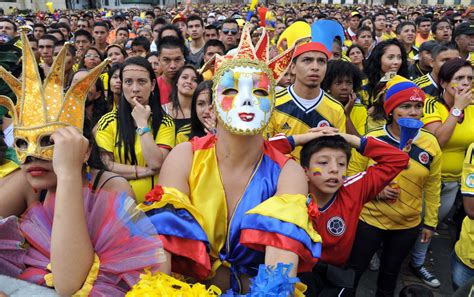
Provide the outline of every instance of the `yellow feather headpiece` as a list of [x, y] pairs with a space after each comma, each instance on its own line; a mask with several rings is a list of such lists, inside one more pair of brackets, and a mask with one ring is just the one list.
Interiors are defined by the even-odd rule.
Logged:
[[108, 61], [103, 62], [92, 70], [84, 77], [72, 85], [64, 95], [65, 73], [65, 60], [69, 44], [65, 44], [51, 66], [50, 72], [43, 84], [39, 73], [37, 63], [25, 32], [21, 32], [21, 39], [23, 44], [22, 53], [22, 76], [20, 81], [0, 65], [0, 76], [10, 87], [17, 97], [16, 107], [8, 97], [0, 96], [0, 104], [9, 109], [13, 117], [15, 144], [19, 161], [23, 164], [28, 156], [35, 157], [46, 160], [51, 160], [53, 155], [53, 146], [49, 141], [49, 136], [60, 128], [73, 125], [82, 131], [84, 118], [85, 104], [88, 92], [106, 66]]

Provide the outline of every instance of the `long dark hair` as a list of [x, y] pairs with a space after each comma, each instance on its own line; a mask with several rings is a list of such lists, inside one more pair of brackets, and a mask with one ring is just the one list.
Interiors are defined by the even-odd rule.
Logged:
[[383, 41], [377, 44], [372, 51], [369, 57], [368, 57], [364, 66], [364, 71], [368, 79], [368, 85], [367, 85], [370, 98], [369, 103], [371, 104], [372, 100], [377, 96], [379, 82], [383, 75], [381, 71], [381, 59], [387, 48], [392, 45], [399, 47], [401, 52], [402, 62], [399, 70], [397, 74], [406, 78], [408, 74], [408, 68], [407, 55], [404, 48], [401, 44], [397, 39], [388, 39], [390, 40]]
[[178, 72], [174, 78], [172, 84], [172, 89], [170, 93], [169, 99], [172, 104], [172, 110], [168, 110], [168, 112], [172, 117], [178, 114], [171, 114], [175, 111], [179, 111], [184, 114], [180, 104], [179, 102], [178, 93], [178, 81], [181, 76], [186, 69], [190, 69], [195, 73], [198, 85], [202, 80], [202, 78], [201, 74], [199, 74], [194, 66], [187, 64], [189, 65], [184, 65]]
[[5, 160], [6, 154], [8, 147], [5, 142], [4, 139], [4, 135], [2, 131], [0, 131], [0, 164], [3, 164]]
[[114, 95], [112, 91], [111, 90], [111, 79], [114, 73], [118, 70], [119, 70], [119, 76], [120, 74], [120, 70], [122, 65], [119, 63], [113, 63], [108, 71], [108, 79], [107, 84], [109, 87], [109, 89], [107, 93], [107, 101], [110, 106], [113, 106], [114, 102]]
[[201, 137], [206, 135], [205, 129], [203, 124], [198, 118], [196, 109], [198, 96], [204, 91], [207, 90], [209, 91], [209, 102], [211, 105], [213, 101], [212, 94], [212, 88], [213, 84], [212, 80], [207, 80], [209, 81], [204, 81], [200, 83], [196, 88], [193, 95], [192, 99], [191, 112], [191, 131], [189, 139], [191, 139], [194, 137]]
[[[120, 161], [125, 163], [130, 162], [131, 165], [137, 165], [137, 159], [134, 147], [135, 143], [136, 135], [133, 117], [131, 116], [132, 108], [122, 92], [118, 109], [117, 133], [118, 139], [117, 144], [120, 151], [123, 146], [124, 152], [124, 156], [120, 155]], [[157, 134], [163, 118], [163, 111], [161, 107], [159, 93], [155, 82], [155, 87], [152, 91], [149, 98], [149, 104], [151, 109], [152, 129], [153, 137], [155, 138]], [[145, 68], [149, 72], [149, 77], [152, 82], [156, 80], [151, 64], [144, 57], [129, 57], [122, 65], [120, 72], [121, 81], [123, 82], [123, 71], [126, 66], [135, 65]]]
[[99, 170], [104, 170], [107, 168], [106, 167], [102, 161], [100, 154], [100, 149], [97, 144], [93, 135], [92, 128], [93, 130], [94, 125], [92, 125], [91, 121], [84, 117], [83, 134], [83, 136], [89, 140], [89, 143], [91, 148], [91, 152], [87, 162], [87, 165], [91, 168]]

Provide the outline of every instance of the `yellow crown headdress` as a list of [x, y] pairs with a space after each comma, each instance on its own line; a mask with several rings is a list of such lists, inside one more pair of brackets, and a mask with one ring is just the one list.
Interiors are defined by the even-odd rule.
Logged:
[[8, 109], [13, 117], [15, 144], [19, 161], [23, 164], [28, 156], [51, 160], [53, 155], [53, 146], [49, 141], [49, 136], [60, 128], [73, 125], [82, 131], [84, 118], [85, 104], [88, 92], [106, 66], [108, 61], [103, 62], [92, 70], [84, 77], [72, 85], [64, 95], [65, 73], [65, 59], [69, 44], [65, 44], [51, 66], [50, 72], [43, 84], [39, 73], [37, 63], [25, 32], [21, 32], [21, 39], [23, 44], [22, 53], [22, 76], [20, 81], [2, 67], [0, 65], [0, 76], [9, 86], [18, 98], [16, 106], [8, 97], [0, 96], [0, 104]]
[[294, 51], [294, 47], [290, 47], [285, 51], [274, 58], [270, 60], [269, 49], [269, 45], [270, 39], [264, 27], [261, 36], [259, 40], [255, 46], [253, 45], [250, 32], [251, 26], [246, 24], [242, 30], [242, 35], [238, 48], [222, 56], [217, 54], [203, 66], [200, 72], [203, 72], [208, 69], [214, 68], [214, 73], [221, 73], [230, 68], [236, 66], [245, 66], [256, 65], [266, 71], [272, 79], [272, 83], [273, 85], [283, 76], [291, 62]]

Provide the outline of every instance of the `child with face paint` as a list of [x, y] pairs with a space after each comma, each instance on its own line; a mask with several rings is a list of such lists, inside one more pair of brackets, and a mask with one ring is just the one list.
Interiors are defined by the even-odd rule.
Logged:
[[171, 270], [199, 280], [206, 280], [206, 284], [215, 284], [224, 291], [230, 288], [235, 293], [247, 292], [250, 278], [256, 275], [260, 264], [273, 265], [284, 263], [292, 265], [290, 276], [296, 276], [297, 271], [310, 271], [319, 256], [320, 238], [309, 222], [307, 210], [307, 186], [302, 168], [294, 161], [284, 156], [265, 141], [262, 134], [271, 117], [275, 98], [274, 91], [275, 81], [280, 78], [291, 61], [293, 49], [288, 50], [271, 61], [267, 55], [268, 37], [264, 32], [256, 49], [252, 44], [248, 26], [244, 27], [240, 44], [234, 56], [219, 56], [215, 58], [215, 72], [213, 92], [214, 108], [217, 118], [216, 135], [209, 135], [180, 144], [170, 154], [163, 164], [160, 176], [160, 184], [147, 195], [147, 201], [138, 206], [149, 215], [161, 237], [171, 265]]
[[[401, 171], [408, 165], [408, 155], [397, 148], [390, 145], [373, 137], [362, 137], [338, 132], [337, 128], [327, 127], [310, 129], [309, 133], [297, 135], [287, 138], [277, 137], [270, 139], [270, 143], [285, 153], [296, 145], [304, 145], [301, 151], [301, 164], [305, 170], [309, 191], [309, 200], [308, 209], [313, 227], [322, 236], [323, 246], [321, 257], [311, 273], [298, 274], [300, 278], [308, 287], [307, 296], [319, 296], [323, 294], [332, 294], [336, 295], [354, 284], [354, 271], [345, 269], [351, 250], [360, 213], [365, 203], [373, 199]], [[347, 178], [346, 173], [352, 149], [356, 149], [360, 153], [367, 157], [371, 158], [377, 163], [365, 171]]]

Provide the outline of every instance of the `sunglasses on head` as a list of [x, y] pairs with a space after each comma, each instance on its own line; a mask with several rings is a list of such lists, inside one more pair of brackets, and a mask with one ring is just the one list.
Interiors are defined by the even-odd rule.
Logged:
[[235, 29], [223, 29], [223, 34], [228, 35], [230, 33], [231, 35], [235, 35], [239, 32]]

